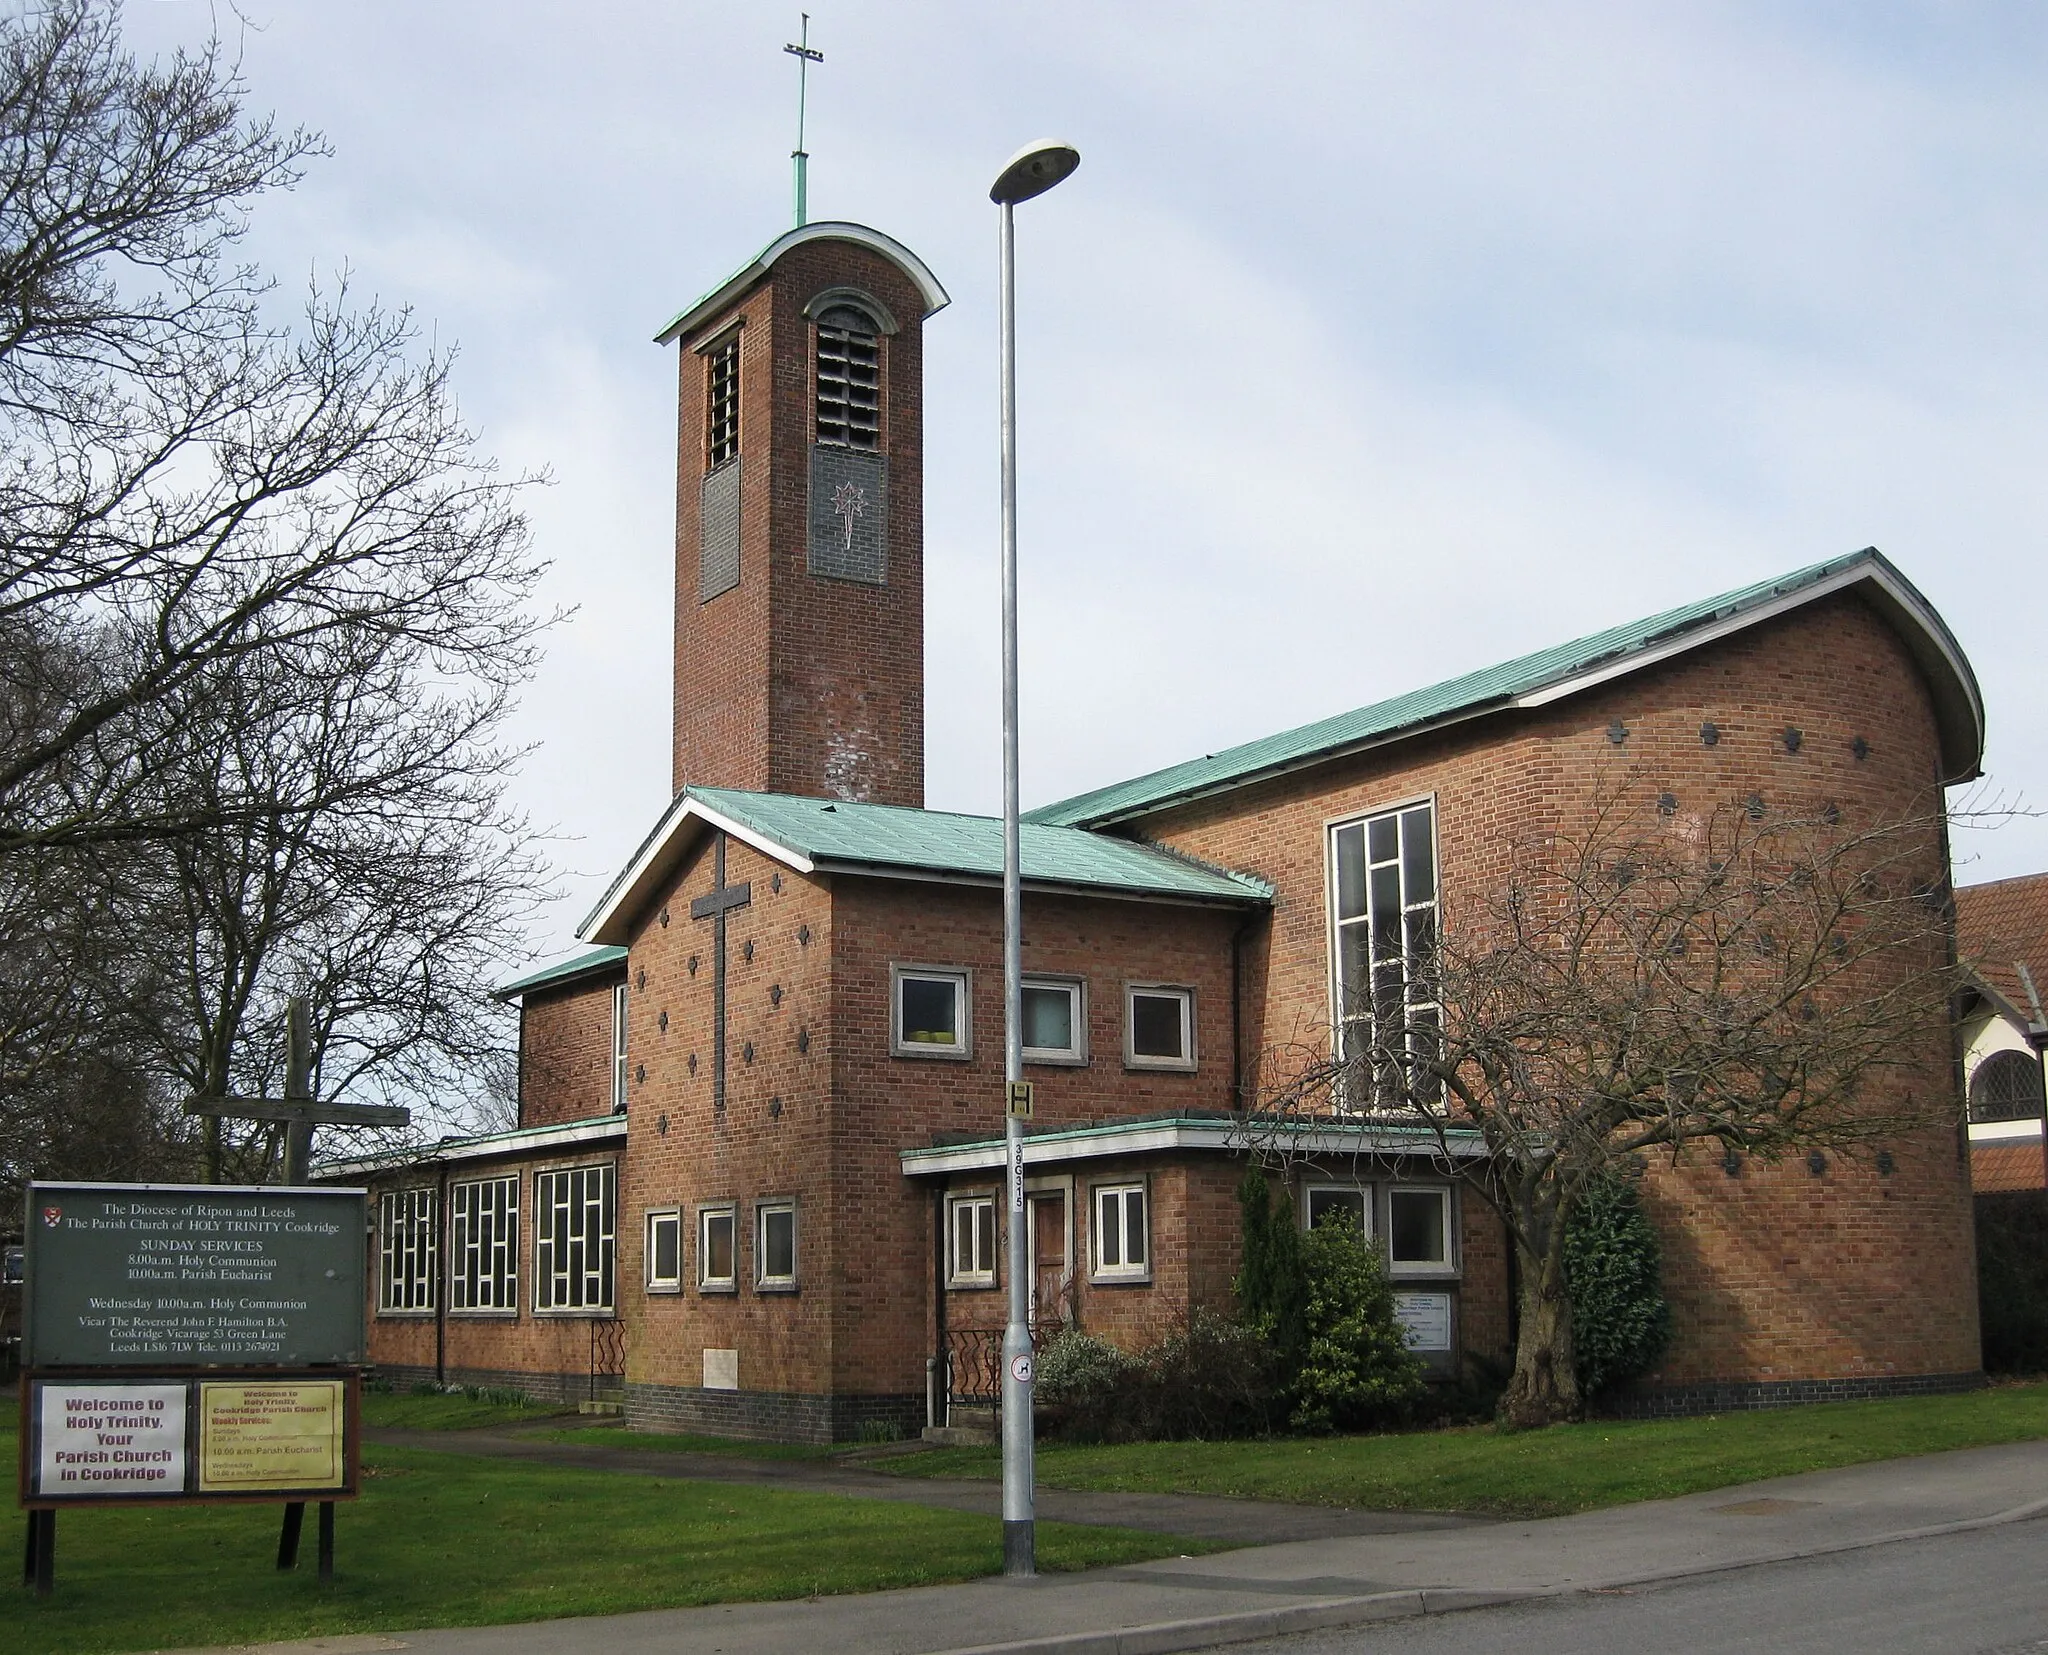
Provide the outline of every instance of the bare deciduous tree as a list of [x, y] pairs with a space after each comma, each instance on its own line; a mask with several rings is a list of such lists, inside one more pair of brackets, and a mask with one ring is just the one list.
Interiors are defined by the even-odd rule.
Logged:
[[1441, 938], [1408, 958], [1378, 1002], [1348, 1007], [1340, 1042], [1321, 1031], [1263, 1054], [1244, 1131], [1256, 1152], [1285, 1158], [1338, 1117], [1376, 1117], [1411, 1129], [1503, 1219], [1517, 1257], [1520, 1331], [1503, 1417], [1532, 1426], [1580, 1414], [1564, 1256], [1565, 1220], [1588, 1185], [1640, 1157], [1736, 1153], [1770, 1162], [1811, 1146], [1851, 1149], [1955, 1120], [1947, 1028], [1955, 978], [1944, 825], [1939, 811], [1854, 822], [1829, 805], [1789, 815], [1741, 801], [1681, 824], [1663, 818], [1637, 788], [1624, 784], [1601, 798], [1581, 831], [1538, 834], [1516, 844], [1497, 888], [1447, 905]]

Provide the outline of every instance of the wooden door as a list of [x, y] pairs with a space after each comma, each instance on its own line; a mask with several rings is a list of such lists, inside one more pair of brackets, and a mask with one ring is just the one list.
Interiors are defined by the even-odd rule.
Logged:
[[1067, 1293], [1071, 1278], [1068, 1242], [1069, 1230], [1066, 1193], [1060, 1190], [1030, 1194], [1032, 1276], [1030, 1320], [1033, 1324], [1066, 1319]]

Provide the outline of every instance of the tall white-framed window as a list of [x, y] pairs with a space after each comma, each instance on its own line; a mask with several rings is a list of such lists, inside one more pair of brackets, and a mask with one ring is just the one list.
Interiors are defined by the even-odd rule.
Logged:
[[518, 1314], [519, 1178], [517, 1174], [450, 1184], [449, 1191], [450, 1314]]
[[1196, 1067], [1195, 1048], [1194, 992], [1191, 988], [1162, 984], [1130, 983], [1125, 986], [1125, 1063], [1130, 1068], [1189, 1071]]
[[1325, 1222], [1343, 1221], [1353, 1227], [1363, 1236], [1370, 1238], [1374, 1234], [1372, 1186], [1363, 1184], [1311, 1184], [1304, 1185], [1301, 1217], [1305, 1229], [1313, 1229]]
[[706, 1293], [731, 1293], [737, 1291], [737, 1204], [724, 1202], [703, 1206], [698, 1211], [698, 1289]]
[[798, 1284], [797, 1267], [798, 1215], [795, 1199], [776, 1198], [755, 1202], [755, 1285], [758, 1292], [793, 1292]]
[[892, 1049], [897, 1056], [969, 1058], [972, 1050], [971, 999], [971, 973], [963, 968], [892, 965]]
[[1098, 1281], [1149, 1281], [1150, 1263], [1147, 1189], [1143, 1182], [1098, 1185], [1092, 1190], [1092, 1279]]
[[645, 1216], [645, 1284], [649, 1293], [674, 1293], [681, 1292], [683, 1261], [682, 1215], [679, 1208], [649, 1210]]
[[1356, 1107], [1393, 1108], [1408, 1100], [1433, 1105], [1441, 1101], [1442, 1087], [1426, 1076], [1404, 1094], [1403, 1064], [1392, 1055], [1397, 1048], [1411, 1061], [1425, 1061], [1439, 1051], [1440, 1010], [1434, 990], [1434, 964], [1438, 934], [1438, 889], [1434, 803], [1424, 800], [1330, 828], [1334, 996], [1341, 1053], [1355, 1077], [1349, 1101]]
[[948, 1240], [948, 1286], [966, 1288], [995, 1287], [996, 1278], [997, 1233], [995, 1196], [988, 1194], [972, 1194], [947, 1197]]
[[1387, 1255], [1390, 1274], [1398, 1276], [1455, 1275], [1458, 1269], [1454, 1246], [1452, 1191], [1442, 1185], [1408, 1186], [1395, 1185], [1387, 1189]]
[[614, 1308], [616, 1163], [609, 1162], [534, 1174], [534, 1310], [543, 1313], [608, 1313]]
[[611, 1093], [613, 1113], [621, 1114], [627, 1111], [629, 1097], [627, 1063], [629, 983], [621, 982], [613, 987], [611, 1036], [612, 1058], [612, 1082]]
[[379, 1238], [379, 1313], [392, 1315], [423, 1314], [435, 1311], [437, 1274], [436, 1191], [430, 1185], [384, 1192], [380, 1201]]
[[1035, 1063], [1077, 1065], [1087, 1062], [1085, 981], [1077, 978], [1049, 977], [1026, 977], [1022, 985], [1022, 1040], [1024, 1060]]

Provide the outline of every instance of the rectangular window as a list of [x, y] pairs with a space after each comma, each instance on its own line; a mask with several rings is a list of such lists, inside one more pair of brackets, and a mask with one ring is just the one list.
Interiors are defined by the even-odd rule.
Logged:
[[1388, 1265], [1393, 1272], [1414, 1274], [1451, 1273], [1455, 1267], [1451, 1239], [1451, 1196], [1447, 1187], [1395, 1188], [1388, 1193]]
[[616, 1167], [614, 1162], [535, 1174], [534, 1221], [535, 1311], [610, 1313], [614, 1304]]
[[1126, 988], [1126, 1064], [1135, 1068], [1192, 1070], [1194, 1066], [1193, 990], [1180, 987], [1133, 984]]
[[392, 1314], [427, 1313], [436, 1309], [437, 1250], [436, 1245], [436, 1192], [431, 1186], [385, 1192], [381, 1199], [380, 1228], [379, 1311]]
[[628, 1104], [627, 1030], [629, 984], [622, 982], [614, 987], [612, 1001], [612, 1109], [615, 1114], [625, 1114]]
[[824, 311], [816, 326], [816, 441], [873, 451], [879, 447], [879, 340], [869, 319], [851, 306], [840, 305]]
[[962, 969], [892, 967], [893, 1051], [902, 1056], [966, 1057], [971, 1055], [971, 1027], [969, 1001], [970, 974]]
[[680, 1292], [682, 1285], [682, 1261], [681, 1212], [675, 1209], [649, 1211], [645, 1217], [646, 1232], [645, 1273], [647, 1291], [660, 1293]]
[[1143, 1184], [1100, 1186], [1094, 1192], [1094, 1279], [1102, 1280], [1149, 1278], [1149, 1256], [1146, 1190]]
[[1027, 1061], [1042, 1063], [1080, 1063], [1086, 1059], [1086, 1021], [1084, 984], [1078, 980], [1028, 979], [1022, 984], [1022, 1052]]
[[1371, 1209], [1371, 1191], [1369, 1186], [1308, 1185], [1304, 1190], [1303, 1215], [1305, 1228], [1313, 1229], [1325, 1221], [1346, 1222], [1366, 1237], [1372, 1234]]
[[710, 352], [707, 373], [707, 471], [716, 469], [739, 454], [740, 386], [740, 335], [736, 334]]
[[996, 1283], [996, 1198], [984, 1195], [948, 1198], [948, 1234], [949, 1238], [948, 1285], [959, 1287], [993, 1287]]
[[756, 1287], [765, 1291], [787, 1291], [796, 1288], [797, 1211], [795, 1201], [775, 1200], [756, 1203]]
[[516, 1314], [518, 1308], [519, 1180], [517, 1175], [451, 1184], [449, 1192], [451, 1314]]
[[1331, 832], [1336, 1012], [1342, 1055], [1358, 1077], [1352, 1089], [1355, 1105], [1394, 1109], [1408, 1102], [1436, 1105], [1443, 1095], [1439, 1081], [1416, 1070], [1439, 1053], [1440, 1012], [1433, 987], [1438, 915], [1433, 805], [1425, 802], [1337, 826]]
[[699, 1209], [699, 1289], [708, 1292], [734, 1292], [737, 1287], [737, 1223], [735, 1206], [727, 1203]]

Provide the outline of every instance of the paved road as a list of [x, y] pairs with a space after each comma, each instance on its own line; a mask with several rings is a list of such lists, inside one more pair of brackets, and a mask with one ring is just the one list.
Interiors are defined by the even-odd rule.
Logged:
[[1685, 1655], [1810, 1655], [1836, 1651], [1865, 1655], [2048, 1655], [2048, 1520], [2039, 1520], [1791, 1562], [1757, 1565], [1653, 1587], [1575, 1594], [1436, 1617], [1306, 1634], [1236, 1647], [1277, 1655], [1523, 1655], [1530, 1651], [1572, 1652], [1576, 1655], [1640, 1655], [1647, 1651], [1683, 1651]]

